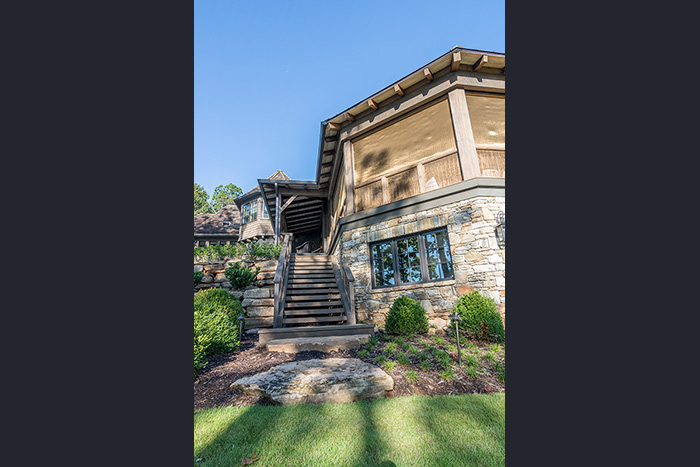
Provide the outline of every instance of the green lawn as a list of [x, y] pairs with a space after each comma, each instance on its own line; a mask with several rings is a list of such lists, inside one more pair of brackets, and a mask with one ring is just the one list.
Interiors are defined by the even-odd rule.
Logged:
[[341, 404], [234, 407], [207, 409], [194, 413], [194, 466], [241, 466], [241, 458], [255, 454], [260, 458], [253, 467], [296, 466], [388, 467], [393, 466], [505, 466], [505, 393], [434, 396], [410, 396]]

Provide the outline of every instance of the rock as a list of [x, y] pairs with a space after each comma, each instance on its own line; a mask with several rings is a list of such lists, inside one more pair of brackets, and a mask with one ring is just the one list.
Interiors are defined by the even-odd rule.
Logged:
[[274, 306], [250, 306], [245, 309], [246, 313], [246, 316], [251, 317], [272, 317], [274, 314]]
[[214, 279], [213, 277], [209, 275], [206, 275], [202, 278], [201, 283], [204, 284], [211, 283], [215, 280]]
[[265, 344], [268, 351], [291, 353], [295, 353], [303, 351], [311, 351], [330, 352], [349, 349], [356, 349], [369, 342], [370, 335], [364, 335], [334, 336], [326, 336], [303, 338], [280, 339]]
[[248, 299], [259, 298], [272, 298], [272, 289], [268, 288], [252, 288], [245, 290], [244, 298]]
[[344, 402], [385, 397], [387, 392], [393, 389], [394, 381], [387, 373], [375, 366], [353, 358], [331, 358], [329, 359], [316, 359], [283, 363], [264, 372], [237, 380], [229, 386], [233, 389], [239, 389], [249, 395], [262, 396], [280, 404]]
[[257, 306], [269, 306], [274, 307], [274, 298], [259, 299], [245, 298], [241, 303], [242, 307]]

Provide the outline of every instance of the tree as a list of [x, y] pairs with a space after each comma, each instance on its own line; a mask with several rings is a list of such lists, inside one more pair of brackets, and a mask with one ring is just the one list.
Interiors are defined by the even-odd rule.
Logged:
[[194, 215], [205, 213], [214, 213], [214, 212], [208, 202], [208, 198], [209, 196], [205, 189], [200, 185], [194, 182]]
[[215, 188], [212, 197], [212, 206], [217, 211], [221, 210], [225, 205], [234, 205], [234, 199], [238, 197], [242, 194], [242, 189], [231, 183], [224, 185], [220, 185]]

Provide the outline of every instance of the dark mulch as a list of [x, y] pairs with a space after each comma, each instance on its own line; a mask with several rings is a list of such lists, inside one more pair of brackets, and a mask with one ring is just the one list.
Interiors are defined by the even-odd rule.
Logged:
[[[281, 352], [268, 352], [258, 345], [257, 336], [246, 335], [239, 350], [231, 353], [207, 357], [210, 364], [196, 375], [194, 383], [194, 410], [223, 406], [268, 405], [269, 401], [259, 397], [246, 395], [241, 390], [230, 389], [230, 384], [240, 378], [265, 371], [284, 362], [342, 357], [359, 359], [382, 367], [394, 380], [393, 396], [406, 396], [415, 394], [432, 395], [505, 392], [505, 346], [501, 345], [499, 351], [494, 351], [491, 343], [460, 338], [463, 364], [461, 370], [457, 362], [457, 353], [448, 347], [456, 342], [450, 334], [442, 334], [435, 336], [417, 336], [396, 342], [396, 348], [392, 353], [385, 347], [397, 338], [377, 332], [378, 343], [368, 349], [347, 350], [327, 353], [311, 351], [289, 354]], [[409, 364], [397, 364], [391, 370], [374, 360], [383, 354], [389, 361], [398, 361], [401, 352], [408, 360]], [[448, 354], [453, 377], [444, 374], [445, 368], [435, 354], [442, 351]], [[416, 380], [412, 383], [404, 376], [409, 369], [416, 373]], [[409, 344], [419, 350], [415, 355], [411, 354]], [[421, 367], [422, 360], [430, 363], [428, 368]], [[473, 355], [470, 368], [468, 361], [468, 354]]]

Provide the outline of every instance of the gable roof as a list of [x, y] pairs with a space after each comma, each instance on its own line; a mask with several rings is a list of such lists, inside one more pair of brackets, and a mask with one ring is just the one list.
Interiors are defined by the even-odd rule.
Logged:
[[[194, 217], [194, 234], [215, 234], [238, 235], [240, 224], [240, 212], [237, 206], [233, 205], [227, 205], [215, 214], [199, 214]], [[230, 221], [229, 225], [225, 226], [223, 221]]]
[[[249, 200], [260, 194], [260, 189], [258, 184], [255, 187], [237, 198], [235, 201], [236, 205], [240, 207], [241, 203]], [[285, 174], [282, 170], [278, 170], [272, 174], [268, 179], [281, 180], [291, 180], [291, 178]]]

